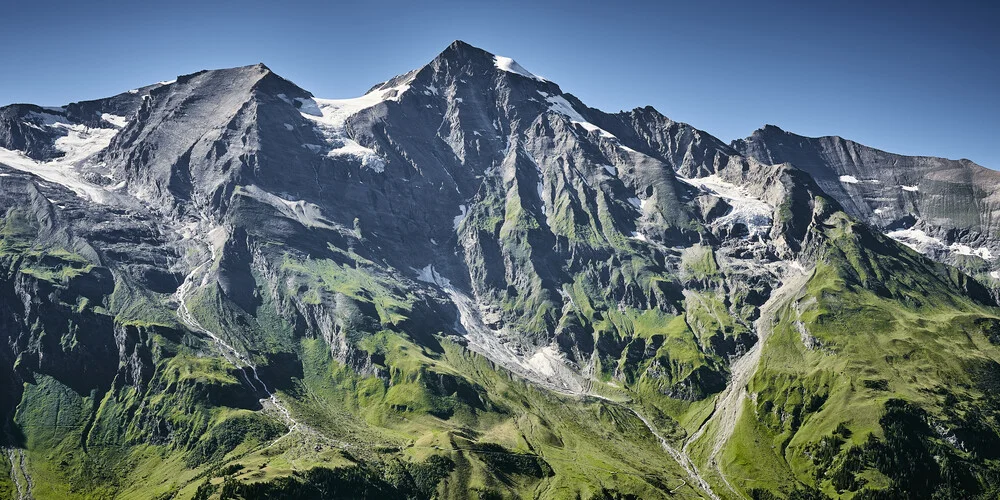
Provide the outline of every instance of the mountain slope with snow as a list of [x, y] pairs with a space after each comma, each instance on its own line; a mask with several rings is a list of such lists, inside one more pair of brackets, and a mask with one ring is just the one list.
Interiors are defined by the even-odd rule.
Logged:
[[[261, 64], [186, 75], [112, 98], [53, 109], [21, 105], [0, 108], [0, 339], [0, 413], [4, 420], [1, 490], [16, 498], [211, 498], [317, 497], [343, 490], [373, 497], [765, 498], [772, 496], [971, 495], [992, 492], [995, 463], [988, 451], [997, 434], [992, 400], [1000, 311], [987, 289], [964, 273], [912, 251], [992, 258], [991, 247], [923, 231], [923, 226], [870, 226], [860, 221], [854, 199], [826, 191], [832, 181], [854, 190], [877, 178], [870, 171], [837, 171], [825, 177], [792, 161], [775, 161], [644, 108], [610, 114], [593, 108], [508, 58], [456, 41], [426, 65], [381, 83], [359, 98], [317, 98]], [[901, 192], [922, 194], [932, 189], [906, 177]], [[922, 474], [896, 465], [913, 462]]]
[[[810, 174], [823, 190], [835, 198], [852, 215], [892, 234], [907, 235], [898, 231], [919, 232], [940, 241], [941, 245], [923, 245], [915, 247], [934, 258], [960, 267], [994, 286], [999, 285], [986, 274], [999, 268], [994, 256], [1000, 255], [998, 219], [1000, 215], [1000, 173], [968, 161], [892, 154], [837, 137], [807, 138], [768, 125], [747, 138], [733, 142], [733, 147], [745, 155], [767, 163], [790, 163]], [[903, 241], [914, 246], [912, 238]]]

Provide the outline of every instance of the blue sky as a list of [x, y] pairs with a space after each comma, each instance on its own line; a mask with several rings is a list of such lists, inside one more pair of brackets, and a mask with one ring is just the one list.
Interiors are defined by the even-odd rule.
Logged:
[[777, 2], [666, 1], [562, 2], [385, 1], [379, 2], [194, 2], [186, 0], [154, 2], [3, 0], [0, 19], [0, 45], [3, 49], [0, 103], [23, 102], [52, 105], [105, 96], [198, 70], [264, 62], [275, 71], [321, 97], [358, 96], [375, 83], [424, 64], [457, 38], [495, 53], [512, 57], [531, 71], [556, 82], [588, 104], [611, 112], [650, 104], [673, 119], [688, 122], [727, 141], [745, 136], [767, 122], [804, 135], [839, 135], [894, 152], [971, 159], [987, 167], [1000, 168], [1000, 3], [899, 1]]

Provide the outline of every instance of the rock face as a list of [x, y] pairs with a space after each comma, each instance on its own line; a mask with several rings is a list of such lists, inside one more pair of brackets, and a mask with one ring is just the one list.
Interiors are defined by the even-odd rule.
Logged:
[[972, 272], [980, 272], [985, 281], [996, 281], [984, 273], [998, 269], [995, 259], [1000, 256], [998, 237], [1000, 233], [1000, 173], [965, 160], [907, 156], [888, 153], [838, 137], [808, 138], [784, 131], [777, 127], [769, 125], [756, 131], [748, 138], [736, 141], [731, 145], [742, 154], [765, 163], [789, 163], [811, 175], [823, 191], [837, 200], [849, 214], [879, 227], [897, 239], [937, 259], [961, 266]]
[[[798, 432], [804, 413], [819, 411], [829, 387], [799, 388], [772, 370], [795, 351], [854, 360], [824, 331], [831, 322], [827, 300], [858, 295], [916, 309], [932, 303], [971, 317], [988, 332], [992, 299], [968, 276], [906, 251], [857, 219], [868, 221], [902, 241], [940, 238], [942, 243], [924, 250], [936, 257], [994, 251], [988, 173], [966, 163], [889, 155], [838, 139], [805, 139], [768, 128], [731, 145], [647, 107], [613, 114], [597, 110], [510, 60], [457, 41], [425, 66], [386, 81], [354, 99], [322, 99], [258, 65], [200, 72], [105, 99], [52, 108], [16, 104], [0, 109], [0, 259], [0, 333], [5, 447], [67, 450], [34, 460], [57, 462], [76, 491], [136, 494], [130, 474], [154, 462], [138, 450], [149, 445], [183, 467], [145, 485], [163, 495], [238, 494], [246, 497], [302, 491], [365, 487], [398, 495], [464, 497], [481, 483], [484, 495], [521, 495], [567, 485], [578, 494], [715, 496], [728, 481], [714, 459], [733, 434], [746, 385], [773, 383], [786, 391], [753, 413], [762, 419], [781, 408], [780, 423], [761, 420], [762, 432]], [[203, 474], [277, 459], [296, 461], [304, 454], [356, 466], [260, 485], [250, 471], [219, 491]], [[569, 452], [615, 466], [637, 482], [543, 460]], [[797, 344], [773, 352], [757, 342], [787, 320]], [[454, 451], [423, 463], [401, 460], [403, 446]], [[33, 421], [72, 419], [73, 433], [54, 437]], [[687, 445], [701, 438], [721, 439], [710, 456], [688, 456]], [[101, 483], [88, 450], [99, 445], [120, 450], [101, 457]], [[717, 416], [696, 415], [718, 394], [727, 399]], [[31, 473], [10, 462], [17, 493]], [[786, 493], [808, 485], [793, 481], [766, 489]], [[788, 477], [809, 477], [815, 470], [796, 470]]]

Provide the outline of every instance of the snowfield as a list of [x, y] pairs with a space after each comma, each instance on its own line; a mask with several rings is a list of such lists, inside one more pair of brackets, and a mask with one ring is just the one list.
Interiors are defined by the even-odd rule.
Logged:
[[722, 180], [717, 174], [700, 178], [689, 178], [677, 177], [679, 180], [726, 201], [732, 208], [727, 214], [711, 222], [712, 226], [723, 226], [741, 223], [747, 227], [751, 235], [764, 234], [770, 230], [773, 219], [774, 207], [760, 199], [748, 194], [744, 188]]
[[373, 150], [362, 145], [349, 137], [346, 128], [348, 118], [362, 111], [387, 101], [397, 101], [404, 92], [410, 88], [409, 82], [398, 86], [374, 90], [363, 96], [347, 99], [296, 98], [300, 113], [314, 124], [332, 148], [326, 154], [330, 157], [352, 157], [358, 159], [364, 167], [379, 173], [385, 172], [385, 160]]
[[46, 161], [39, 161], [25, 156], [22, 152], [0, 148], [0, 163], [15, 169], [31, 173], [47, 181], [65, 186], [81, 197], [99, 203], [108, 203], [113, 191], [118, 187], [107, 188], [89, 182], [82, 178], [79, 167], [89, 164], [95, 155], [107, 148], [113, 138], [129, 120], [125, 117], [108, 114], [101, 115], [103, 119], [116, 128], [93, 128], [80, 124], [73, 124], [63, 116], [50, 113], [32, 113], [29, 117], [40, 123], [25, 122], [29, 126], [64, 134], [53, 142], [55, 149], [63, 153], [62, 157]]
[[976, 248], [956, 242], [948, 245], [940, 239], [929, 235], [923, 230], [913, 228], [890, 231], [886, 235], [922, 254], [926, 254], [932, 251], [946, 251], [960, 255], [980, 257], [985, 260], [993, 260], [994, 256], [989, 248], [982, 247]]

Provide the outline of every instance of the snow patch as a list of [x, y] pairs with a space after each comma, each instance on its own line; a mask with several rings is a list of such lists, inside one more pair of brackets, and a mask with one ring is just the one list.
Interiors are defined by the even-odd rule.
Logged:
[[907, 229], [896, 230], [886, 233], [889, 237], [911, 248], [920, 253], [925, 254], [933, 250], [940, 251], [947, 251], [959, 255], [980, 257], [985, 260], [993, 260], [995, 257], [989, 248], [981, 247], [973, 247], [968, 245], [955, 242], [947, 245], [941, 239], [930, 236], [924, 231], [919, 229], [911, 228]]
[[602, 167], [608, 174], [613, 176], [617, 176], [617, 171], [616, 167], [609, 165], [602, 165]]
[[460, 215], [454, 217], [453, 222], [454, 229], [457, 230], [466, 216], [467, 214], [467, 206], [463, 204], [459, 206]]
[[986, 260], [992, 260], [994, 257], [990, 249], [982, 247], [978, 248], [974, 248], [960, 243], [953, 243], [947, 248], [951, 251], [960, 255], [971, 256], [976, 256]]
[[502, 56], [494, 56], [494, 63], [497, 68], [505, 72], [517, 74], [524, 77], [541, 81], [545, 81], [544, 79], [533, 74], [528, 71], [511, 58]]
[[918, 229], [910, 228], [891, 231], [885, 234], [889, 237], [909, 247], [922, 254], [934, 249], [942, 249], [946, 247], [943, 241], [929, 235], [925, 231]]
[[118, 128], [122, 128], [126, 126], [129, 121], [127, 117], [115, 115], [107, 113], [103, 113], [101, 116], [104, 121], [110, 123]]
[[905, 191], [911, 192], [915, 192], [919, 191], [919, 187], [915, 185], [913, 186], [908, 186], [904, 185], [900, 187]]
[[860, 182], [856, 177], [849, 175], [843, 175], [839, 177], [840, 182], [845, 183], [852, 184], [856, 184]]

